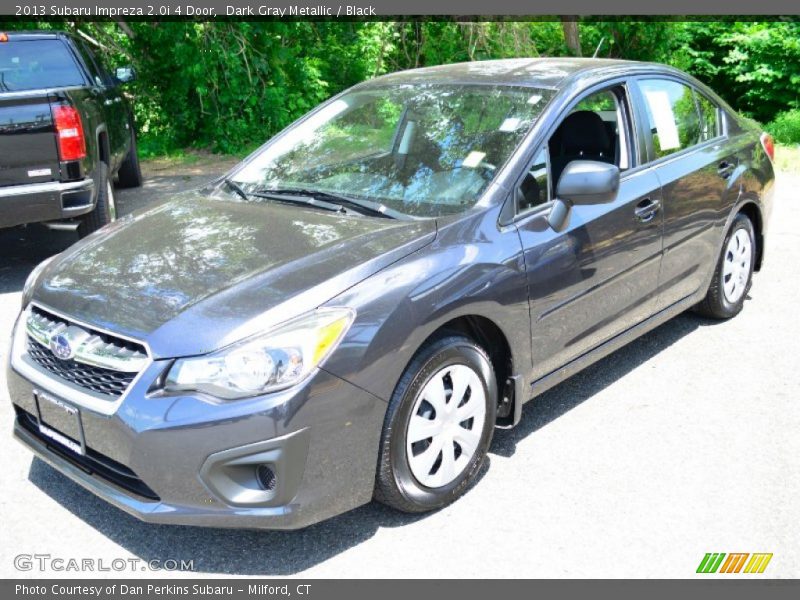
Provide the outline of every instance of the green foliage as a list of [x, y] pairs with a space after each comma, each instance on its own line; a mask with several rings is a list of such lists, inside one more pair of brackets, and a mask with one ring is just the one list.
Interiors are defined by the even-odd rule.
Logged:
[[757, 22], [701, 22], [686, 23], [685, 48], [690, 61], [687, 67], [689, 71], [707, 83], [730, 102], [735, 108], [760, 121], [767, 122], [783, 109], [800, 107], [800, 96], [797, 91], [800, 84], [800, 23], [795, 21]]
[[767, 126], [767, 130], [775, 137], [776, 141], [786, 144], [800, 144], [800, 110], [795, 109], [785, 112], [779, 113], [775, 119]]
[[[530, 21], [493, 21], [431, 20], [371, 22], [230, 21], [100, 22], [0, 22], [0, 30], [27, 29], [64, 29], [83, 32], [101, 44], [103, 59], [111, 66], [133, 63], [140, 78], [126, 89], [133, 99], [142, 155], [172, 154], [185, 147], [208, 148], [217, 152], [236, 153], [252, 149], [328, 97], [360, 81], [395, 70], [456, 62], [497, 58], [571, 55], [566, 46], [561, 20], [543, 19]], [[708, 84], [736, 109], [771, 126], [779, 138], [796, 140], [796, 113], [777, 114], [800, 107], [800, 23], [792, 20], [770, 22], [660, 21], [626, 18], [608, 21], [588, 16], [578, 22], [582, 55], [591, 56], [599, 46], [598, 57], [665, 62], [686, 70]]]

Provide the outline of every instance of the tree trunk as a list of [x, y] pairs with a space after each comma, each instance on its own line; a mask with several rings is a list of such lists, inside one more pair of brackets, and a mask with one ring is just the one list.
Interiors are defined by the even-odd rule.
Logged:
[[578, 26], [577, 16], [561, 16], [563, 32], [566, 45], [574, 56], [582, 56], [581, 50], [580, 37]]

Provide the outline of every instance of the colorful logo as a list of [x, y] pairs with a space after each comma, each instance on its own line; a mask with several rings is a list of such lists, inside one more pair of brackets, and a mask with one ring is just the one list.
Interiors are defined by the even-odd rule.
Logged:
[[773, 555], [772, 553], [732, 553], [728, 554], [724, 553], [706, 553], [695, 572], [704, 574], [717, 573], [724, 573], [728, 574], [737, 573], [741, 573], [760, 574], [764, 572]]

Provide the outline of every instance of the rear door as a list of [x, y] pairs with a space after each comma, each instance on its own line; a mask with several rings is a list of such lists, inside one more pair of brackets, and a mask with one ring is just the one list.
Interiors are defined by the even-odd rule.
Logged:
[[16, 40], [0, 42], [0, 186], [28, 184], [58, 180], [60, 176], [58, 151], [47, 88], [81, 86], [85, 84], [83, 76], [70, 51], [62, 40], [55, 38], [45, 38]]
[[646, 117], [645, 134], [650, 162], [664, 190], [664, 252], [659, 280], [659, 308], [665, 308], [697, 292], [707, 283], [710, 272], [716, 263], [721, 231], [730, 207], [731, 197], [739, 192], [730, 185], [739, 160], [727, 147], [720, 109], [708, 98], [685, 81], [667, 78], [643, 77], [637, 80], [637, 88]]
[[516, 226], [522, 242], [527, 274], [531, 316], [534, 380], [542, 377], [650, 316], [655, 309], [657, 284], [662, 245], [661, 189], [655, 173], [641, 166], [640, 143], [636, 139], [634, 125], [634, 106], [629, 102], [628, 85], [622, 83], [585, 95], [568, 113], [577, 110], [595, 112], [604, 124], [595, 123], [598, 135], [605, 127], [610, 140], [601, 146], [588, 139], [585, 146], [598, 156], [611, 155], [622, 173], [617, 199], [610, 204], [574, 207], [567, 230], [557, 234], [548, 225], [546, 219], [557, 182], [553, 179], [564, 160], [559, 149], [569, 147], [571, 153], [580, 156], [583, 151], [563, 142], [563, 128], [553, 130], [548, 144], [539, 149], [527, 172], [519, 183]]

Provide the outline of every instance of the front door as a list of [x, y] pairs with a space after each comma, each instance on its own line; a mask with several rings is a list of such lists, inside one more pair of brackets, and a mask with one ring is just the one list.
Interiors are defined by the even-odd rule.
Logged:
[[[533, 380], [542, 377], [650, 316], [656, 309], [657, 286], [662, 247], [661, 187], [653, 170], [637, 168], [639, 151], [634, 143], [631, 105], [624, 84], [586, 96], [571, 109], [545, 146], [540, 150], [520, 184], [516, 223], [525, 255], [532, 330]], [[568, 162], [576, 159], [610, 162], [620, 167], [622, 176], [616, 200], [608, 204], [573, 207], [568, 229], [558, 234], [547, 225], [548, 204], [557, 186], [557, 179]]]

